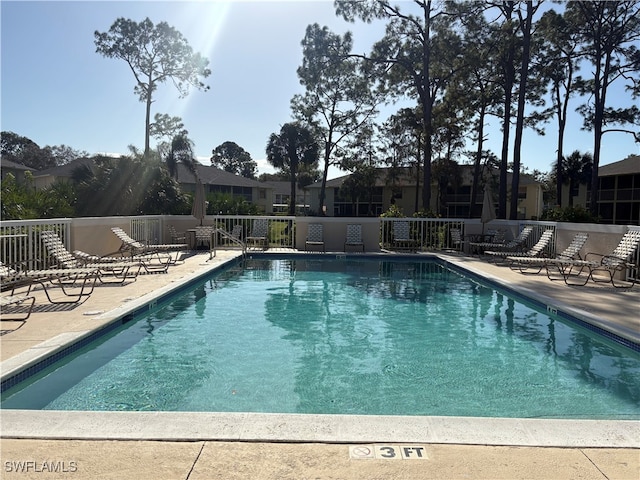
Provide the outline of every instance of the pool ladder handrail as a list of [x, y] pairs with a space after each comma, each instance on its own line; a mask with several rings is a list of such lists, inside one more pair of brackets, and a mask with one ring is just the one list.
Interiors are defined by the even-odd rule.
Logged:
[[219, 234], [223, 237], [227, 239], [240, 246], [242, 250], [242, 257], [245, 258], [247, 249], [246, 243], [242, 241], [238, 238], [232, 235], [228, 232], [220, 228], [215, 228], [211, 234], [210, 251], [210, 255], [209, 260], [216, 256], [217, 240], [217, 234]]

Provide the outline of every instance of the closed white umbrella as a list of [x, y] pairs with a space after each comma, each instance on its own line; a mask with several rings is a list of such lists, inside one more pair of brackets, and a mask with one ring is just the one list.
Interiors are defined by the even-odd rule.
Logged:
[[200, 220], [200, 225], [203, 225], [203, 220], [206, 214], [206, 199], [203, 185], [199, 177], [197, 180], [194, 198], [192, 208], [192, 214], [195, 218]]

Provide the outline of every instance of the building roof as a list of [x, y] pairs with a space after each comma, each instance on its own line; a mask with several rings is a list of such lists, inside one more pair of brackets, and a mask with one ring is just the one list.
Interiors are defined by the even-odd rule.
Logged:
[[37, 170], [31, 167], [26, 166], [0, 157], [0, 168], [3, 168], [15, 170], [20, 170], [27, 171], [36, 172]]
[[[234, 174], [223, 170], [213, 166], [209, 166], [198, 164], [196, 168], [199, 177], [203, 184], [210, 185], [218, 185], [242, 187], [252, 187], [265, 188], [265, 184], [261, 182]], [[195, 184], [196, 180], [193, 174], [182, 164], [178, 164], [177, 173], [178, 182], [182, 184]]]
[[92, 158], [79, 158], [65, 164], [58, 166], [38, 171], [34, 176], [35, 177], [51, 176], [58, 177], [71, 177], [74, 170], [80, 167], [87, 166], [90, 168], [94, 166], [95, 162]]
[[640, 173], [640, 155], [631, 155], [624, 160], [601, 166], [599, 166], [598, 173], [599, 177], [619, 175], [635, 174]]
[[[408, 168], [401, 168], [396, 176], [394, 184], [399, 187], [408, 186], [414, 186], [416, 182], [412, 169]], [[388, 186], [392, 183], [387, 174], [391, 168], [378, 168], [379, 173], [376, 179], [375, 187], [383, 187]], [[473, 172], [473, 165], [460, 165], [460, 172], [464, 183], [469, 184], [471, 183]], [[326, 188], [340, 188], [344, 182], [351, 175], [347, 174], [327, 181]], [[538, 183], [532, 175], [526, 174], [520, 174], [520, 185], [530, 185]], [[316, 182], [306, 188], [321, 188], [321, 182]], [[493, 169], [493, 175], [497, 177], [499, 173], [497, 169]], [[507, 179], [509, 183], [511, 180], [512, 174], [508, 172]]]
[[[267, 181], [263, 182], [259, 182], [265, 186], [272, 188], [275, 194], [290, 195], [291, 187], [291, 181]], [[296, 182], [296, 195], [304, 195], [304, 189], [299, 188]]]

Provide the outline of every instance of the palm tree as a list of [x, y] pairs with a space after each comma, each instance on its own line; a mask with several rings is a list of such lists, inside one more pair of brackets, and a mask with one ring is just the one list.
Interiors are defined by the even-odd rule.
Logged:
[[319, 149], [318, 144], [310, 130], [297, 122], [287, 123], [282, 126], [279, 134], [272, 133], [269, 139], [266, 149], [267, 161], [276, 168], [289, 173], [291, 187], [289, 209], [289, 215], [295, 215], [296, 195], [296, 183], [298, 174], [298, 170], [301, 165], [315, 165], [318, 161]]
[[197, 178], [197, 172], [196, 168], [197, 162], [194, 157], [193, 148], [193, 143], [187, 136], [185, 130], [179, 134], [173, 137], [170, 148], [165, 160], [167, 168], [171, 177], [173, 178], [177, 178], [177, 167], [180, 162]]
[[581, 154], [577, 149], [569, 155], [563, 158], [563, 163], [562, 167], [564, 184], [569, 184], [569, 206], [573, 207], [573, 199], [577, 192], [580, 184], [589, 184], [592, 178], [593, 164], [593, 156], [589, 153]]

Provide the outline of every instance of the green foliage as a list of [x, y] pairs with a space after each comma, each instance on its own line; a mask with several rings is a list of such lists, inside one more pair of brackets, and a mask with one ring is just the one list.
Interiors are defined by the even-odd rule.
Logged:
[[401, 208], [394, 204], [392, 204], [387, 211], [382, 213], [379, 217], [388, 218], [404, 218], [405, 216]]
[[170, 80], [177, 89], [181, 97], [185, 97], [191, 87], [207, 91], [209, 87], [200, 81], [200, 77], [207, 78], [212, 72], [207, 66], [209, 61], [199, 53], [195, 53], [183, 35], [165, 22], [161, 22], [156, 25], [148, 18], [139, 23], [129, 19], [119, 18], [112, 25], [108, 32], [94, 32], [96, 52], [108, 58], [118, 58], [125, 61], [133, 73], [136, 80], [134, 91], [139, 97], [140, 101], [146, 103], [145, 134], [145, 155], [149, 154], [149, 139], [151, 132], [150, 111], [154, 93], [160, 84]]
[[415, 218], [440, 218], [440, 215], [435, 212], [431, 210], [426, 210], [421, 208], [419, 211], [414, 213], [413, 216]]
[[296, 193], [296, 183], [298, 179], [298, 172], [301, 167], [308, 167], [315, 166], [318, 161], [318, 144], [310, 130], [297, 122], [283, 124], [279, 134], [271, 133], [266, 149], [267, 157], [267, 161], [276, 168], [280, 170], [289, 172], [291, 185], [290, 196], [289, 215], [295, 215]]
[[212, 150], [211, 164], [228, 172], [236, 174], [248, 178], [255, 179], [257, 171], [257, 163], [252, 159], [250, 154], [234, 142], [227, 141]]
[[600, 219], [596, 216], [594, 216], [587, 210], [580, 206], [567, 206], [569, 207], [549, 209], [544, 211], [541, 217], [541, 221], [552, 221], [576, 223], [598, 223]]
[[83, 179], [78, 183], [78, 201], [76, 215], [81, 216], [96, 216], [185, 213], [189, 211], [191, 203], [188, 196], [182, 192], [177, 181], [171, 178], [167, 169], [160, 160], [145, 158], [143, 154], [115, 159], [106, 157], [96, 158], [96, 166], [92, 172], [85, 171], [78, 177]]
[[79, 151], [65, 145], [40, 147], [33, 141], [27, 137], [21, 136], [9, 131], [2, 131], [0, 134], [1, 142], [0, 153], [3, 159], [7, 160], [39, 170], [50, 168], [68, 163], [76, 159], [88, 156], [88, 152]]
[[12, 220], [36, 218], [35, 212], [32, 212], [29, 207], [29, 193], [25, 185], [18, 183], [13, 174], [8, 174], [1, 184], [1, 204], [0, 202], [1, 218], [4, 220]]
[[68, 182], [58, 182], [42, 190], [35, 190], [31, 176], [28, 171], [23, 182], [17, 182], [15, 177], [11, 173], [2, 181], [1, 188], [2, 201], [1, 206], [1, 219], [6, 220], [19, 220], [43, 218], [51, 218], [70, 217], [74, 216], [75, 210], [76, 195], [74, 186]]
[[217, 192], [207, 195], [208, 204], [207, 209], [207, 214], [214, 215], [256, 215], [260, 213], [258, 207], [254, 204], [249, 202], [242, 197], [234, 196], [228, 193]]

